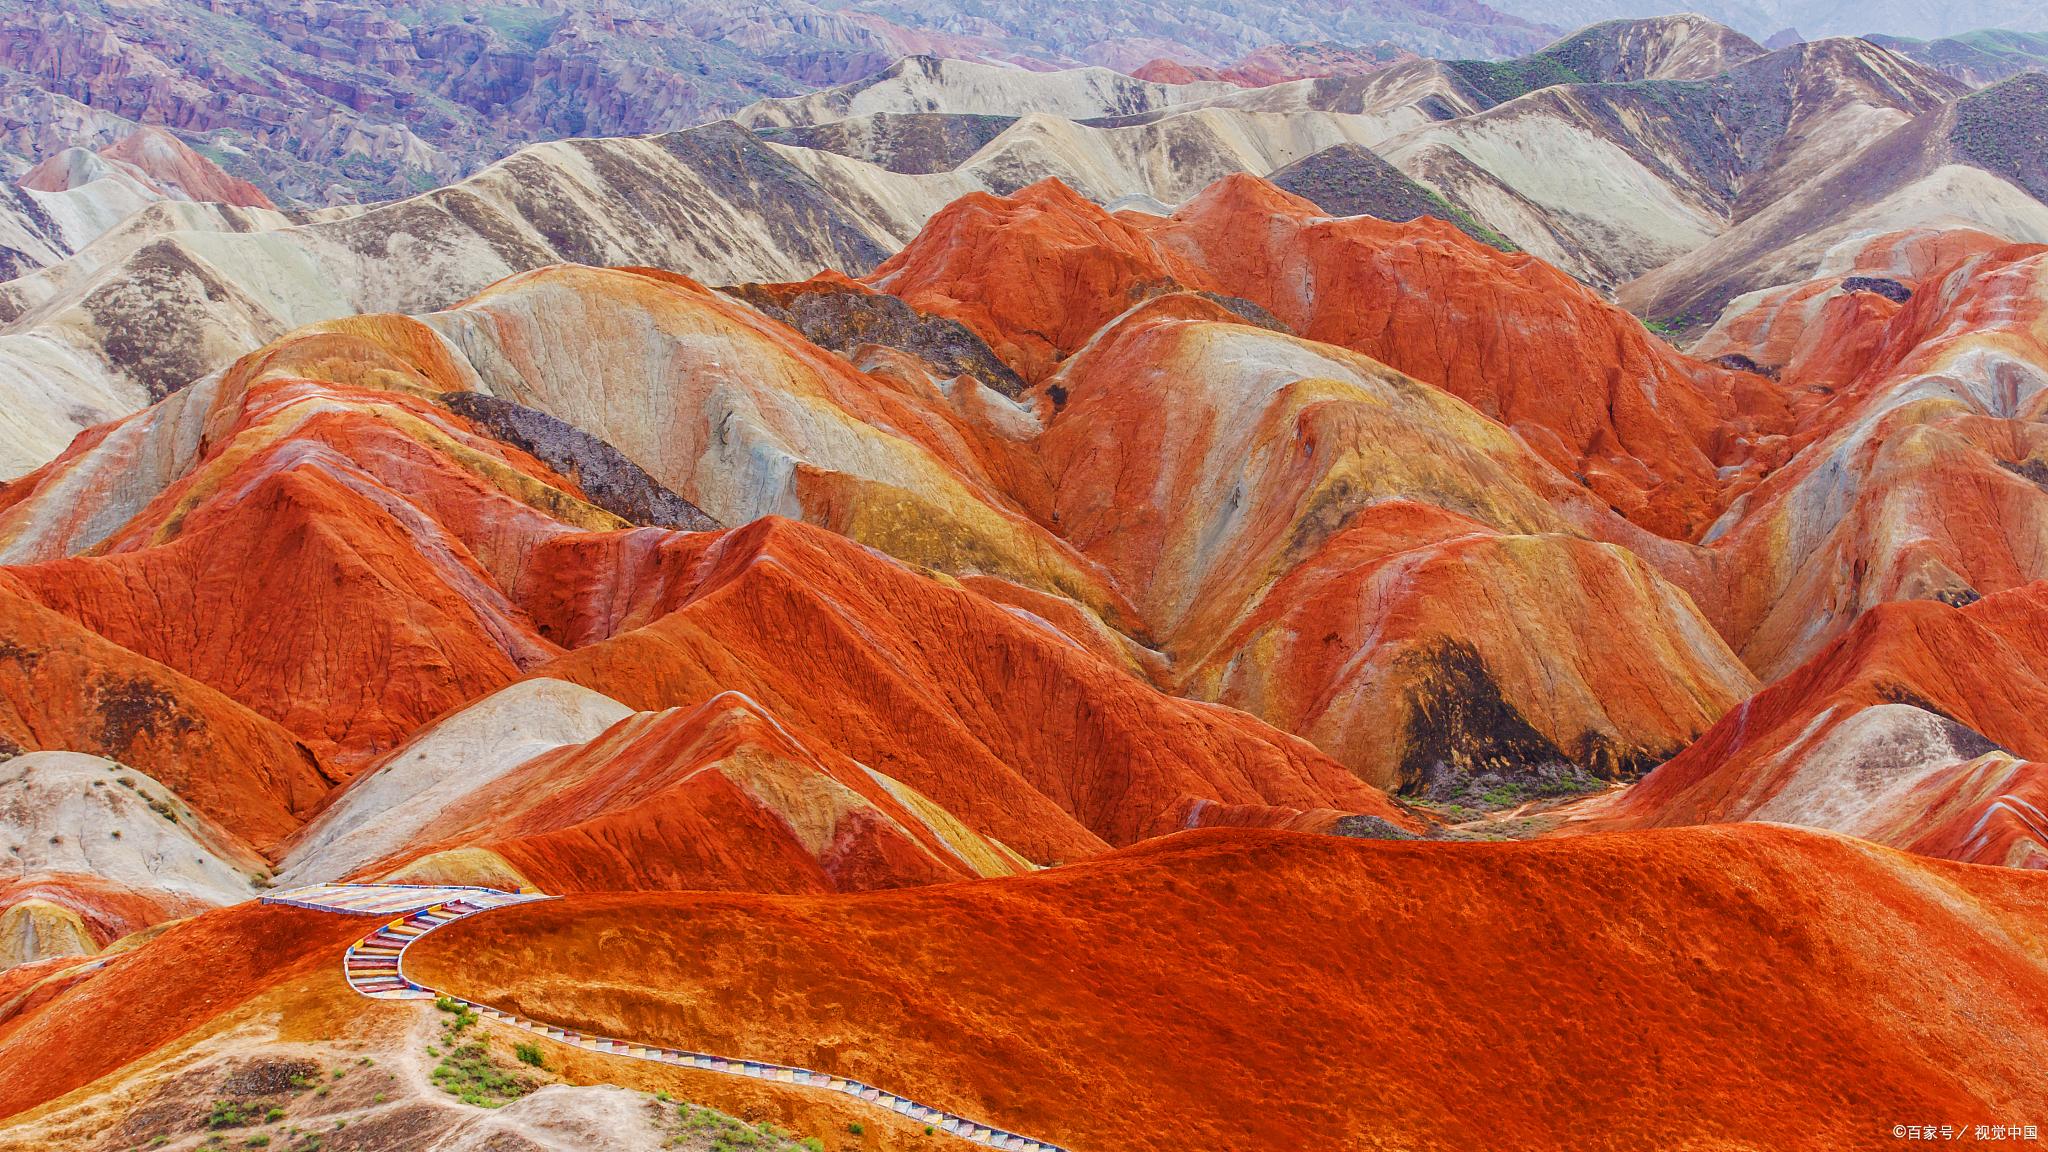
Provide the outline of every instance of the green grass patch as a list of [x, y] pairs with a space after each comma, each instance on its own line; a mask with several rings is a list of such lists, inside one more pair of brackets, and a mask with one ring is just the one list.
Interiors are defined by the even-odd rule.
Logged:
[[665, 1145], [680, 1152], [822, 1152], [824, 1143], [816, 1137], [798, 1139], [771, 1123], [751, 1124], [716, 1110], [682, 1102], [671, 1108], [659, 1103], [656, 1124], [663, 1132]]

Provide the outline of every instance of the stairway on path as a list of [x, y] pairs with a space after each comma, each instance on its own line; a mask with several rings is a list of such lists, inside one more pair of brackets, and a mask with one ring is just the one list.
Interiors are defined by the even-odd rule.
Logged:
[[403, 975], [403, 955], [412, 943], [446, 923], [495, 908], [552, 897], [536, 892], [510, 892], [478, 887], [323, 884], [262, 896], [262, 902], [354, 915], [402, 913], [355, 942], [344, 956], [344, 973], [352, 989], [369, 998], [393, 1000], [450, 998], [491, 1020], [591, 1052], [835, 1092], [887, 1110], [950, 1135], [1005, 1152], [1070, 1152], [1064, 1148], [971, 1120], [850, 1079], [813, 1070], [591, 1036], [526, 1018], [417, 984]]

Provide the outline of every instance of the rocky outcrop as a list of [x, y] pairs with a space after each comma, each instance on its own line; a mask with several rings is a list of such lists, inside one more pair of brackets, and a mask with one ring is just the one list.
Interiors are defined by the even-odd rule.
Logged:
[[1362, 215], [1402, 223], [1426, 215], [1448, 222], [1482, 242], [1503, 250], [1512, 247], [1503, 237], [1411, 179], [1369, 149], [1357, 145], [1343, 144], [1316, 153], [1272, 173], [1266, 178], [1277, 187], [1309, 201], [1333, 216]]
[[791, 326], [813, 344], [849, 355], [865, 344], [877, 344], [907, 352], [947, 376], [966, 376], [1013, 400], [1020, 396], [1026, 385], [1022, 378], [990, 350], [985, 342], [970, 329], [956, 320], [918, 312], [896, 296], [875, 292], [842, 277], [827, 276], [795, 284], [774, 285], [748, 284], [721, 289]]
[[654, 480], [646, 471], [605, 441], [544, 413], [481, 393], [455, 392], [441, 394], [438, 402], [520, 450], [531, 455], [577, 485], [593, 503], [630, 523], [689, 531], [713, 531], [721, 526], [697, 507]]

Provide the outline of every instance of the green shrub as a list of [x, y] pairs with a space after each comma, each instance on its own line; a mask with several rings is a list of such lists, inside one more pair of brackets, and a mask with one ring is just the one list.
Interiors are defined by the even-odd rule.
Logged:
[[519, 1043], [514, 1046], [515, 1055], [520, 1062], [537, 1068], [544, 1067], [544, 1055], [537, 1045], [529, 1043]]

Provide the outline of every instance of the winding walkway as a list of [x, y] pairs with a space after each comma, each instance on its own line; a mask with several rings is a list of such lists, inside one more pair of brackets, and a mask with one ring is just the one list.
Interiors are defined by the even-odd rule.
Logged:
[[1062, 1147], [1009, 1132], [846, 1078], [812, 1070], [587, 1035], [515, 1015], [410, 981], [403, 972], [404, 953], [413, 942], [446, 923], [499, 907], [554, 898], [537, 892], [508, 892], [484, 887], [371, 884], [325, 884], [283, 891], [262, 897], [260, 901], [340, 914], [392, 917], [349, 947], [344, 959], [344, 973], [352, 989], [367, 997], [390, 1000], [447, 998], [470, 1007], [482, 1017], [587, 1051], [839, 1093], [977, 1144], [1011, 1152], [1069, 1152]]

